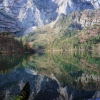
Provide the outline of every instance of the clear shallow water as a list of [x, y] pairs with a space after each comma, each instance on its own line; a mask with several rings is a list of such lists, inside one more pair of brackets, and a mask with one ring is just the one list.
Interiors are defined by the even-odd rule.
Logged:
[[[71, 99], [79, 100], [92, 98], [96, 98], [95, 99], [100, 97], [100, 92], [99, 94], [100, 88], [100, 58], [99, 53], [95, 54], [96, 53], [82, 52], [77, 53], [67, 52], [63, 52], [65, 53], [59, 52], [55, 52], [51, 53], [41, 53], [33, 55], [29, 54], [25, 55], [0, 55], [0, 94], [1, 98], [0, 100], [3, 99], [7, 100], [8, 99], [7, 95], [18, 95], [26, 82], [29, 82], [30, 84], [31, 89], [30, 100], [33, 100], [35, 97], [39, 100], [39, 98], [38, 94], [44, 94], [40, 91], [51, 91], [54, 92], [53, 94], [50, 92], [48, 98], [50, 95], [50, 97], [52, 96], [53, 97], [48, 99], [49, 100], [54, 100], [52, 99], [59, 100], [73, 100]], [[44, 99], [45, 94], [42, 98], [45, 100], [47, 100], [47, 99]], [[60, 99], [55, 99], [58, 98]]]

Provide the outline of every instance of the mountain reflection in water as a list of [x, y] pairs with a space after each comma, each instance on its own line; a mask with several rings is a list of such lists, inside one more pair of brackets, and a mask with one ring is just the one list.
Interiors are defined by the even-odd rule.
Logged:
[[84, 100], [91, 98], [100, 98], [100, 58], [99, 54], [97, 54], [86, 52], [75, 53], [69, 52], [61, 53], [63, 52], [55, 52], [51, 53], [44, 53], [32, 55], [29, 54], [25, 55], [0, 55], [0, 100], [9, 100], [9, 95], [11, 97], [15, 95], [19, 95], [22, 89], [26, 82], [29, 82], [30, 84], [31, 93], [30, 94], [29, 100], [81, 100], [85, 99]]

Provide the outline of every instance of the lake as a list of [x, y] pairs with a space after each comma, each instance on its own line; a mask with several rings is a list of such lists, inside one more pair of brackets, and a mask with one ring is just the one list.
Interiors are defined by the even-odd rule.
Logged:
[[10, 96], [12, 98], [15, 96], [19, 95], [20, 92], [23, 88], [26, 82], [29, 82], [31, 91], [30, 94], [29, 100], [89, 100], [96, 99], [100, 98], [100, 53], [81, 51], [83, 52], [71, 52], [65, 51], [67, 52], [51, 52], [47, 53], [41, 52], [33, 55], [31, 54], [20, 54], [4, 55], [0, 55], [0, 100], [9, 100]]

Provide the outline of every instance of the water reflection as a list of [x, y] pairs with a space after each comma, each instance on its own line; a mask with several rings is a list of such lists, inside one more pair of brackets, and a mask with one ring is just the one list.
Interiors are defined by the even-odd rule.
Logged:
[[[21, 90], [26, 82], [29, 82], [31, 87], [31, 91], [30, 100], [32, 99], [40, 100], [39, 97], [43, 98], [43, 100], [52, 100], [56, 98], [60, 98], [57, 100], [70, 100], [74, 99], [75, 100], [93, 98], [91, 97], [95, 98], [98, 96], [100, 97], [100, 92], [99, 94], [100, 88], [100, 59], [99, 55], [94, 53], [88, 52], [82, 52], [78, 53], [70, 52], [63, 52], [65, 53], [59, 52], [54, 52], [52, 53], [41, 53], [33, 55], [9, 55], [11, 56], [4, 55], [0, 55], [0, 81], [1, 79], [0, 87], [1, 97], [6, 99], [8, 94], [10, 95], [14, 95], [14, 94], [18, 95]], [[52, 97], [51, 99], [45, 99], [46, 97], [47, 94], [49, 98], [49, 96]], [[95, 95], [96, 92], [97, 96]], [[42, 96], [39, 95], [42, 94]]]
[[19, 54], [21, 55], [16, 54], [10, 55], [6, 55], [2, 54], [1, 56], [0, 54], [0, 75], [3, 74], [5, 74], [10, 72], [21, 65], [23, 61], [23, 60], [28, 59], [26, 58], [30, 55], [25, 55]]

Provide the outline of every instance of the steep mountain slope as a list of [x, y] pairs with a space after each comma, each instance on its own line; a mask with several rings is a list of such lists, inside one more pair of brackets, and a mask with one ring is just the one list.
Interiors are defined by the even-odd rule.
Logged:
[[14, 32], [22, 30], [20, 29], [22, 28], [18, 25], [20, 24], [16, 19], [12, 17], [8, 14], [0, 10], [0, 32]]
[[[96, 38], [98, 37], [99, 39], [100, 27], [100, 17], [99, 19], [100, 14], [100, 10], [86, 10], [82, 12], [76, 11], [77, 12], [73, 12], [67, 16], [63, 15], [60, 16], [59, 19], [58, 19], [54, 22], [44, 26], [45, 27], [39, 27], [29, 34], [27, 35], [26, 36], [28, 42], [33, 42], [35, 46], [40, 46], [40, 45], [44, 47], [45, 48], [57, 48], [55, 49], [64, 48], [68, 48], [73, 44], [75, 43], [76, 46], [76, 44], [78, 45], [82, 43], [82, 41], [85, 43], [87, 41], [91, 38]], [[96, 43], [98, 42], [99, 43], [98, 39]], [[94, 43], [95, 45], [95, 42]]]
[[1, 0], [0, 5], [0, 9], [7, 13], [9, 13], [12, 17], [17, 18], [20, 23], [21, 21], [21, 27], [27, 29], [25, 28], [29, 28], [35, 26], [41, 26], [49, 23], [55, 20], [56, 20], [56, 19], [60, 14], [64, 14], [67, 15], [72, 12], [77, 10], [82, 11], [86, 9], [98, 9], [100, 5], [99, 6], [98, 2], [89, 2], [85, 0], [16, 0], [18, 1], [14, 0], [3, 0], [3, 1]]

